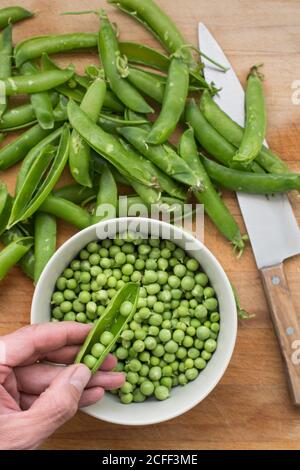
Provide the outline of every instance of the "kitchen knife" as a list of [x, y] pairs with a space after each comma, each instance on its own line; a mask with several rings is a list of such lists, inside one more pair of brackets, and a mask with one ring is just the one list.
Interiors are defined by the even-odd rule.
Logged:
[[[289, 257], [300, 253], [300, 231], [288, 199], [286, 195], [268, 196], [237, 193], [238, 201], [247, 229], [258, 268], [261, 272], [264, 289], [267, 297], [276, 334], [280, 345], [288, 376], [291, 394], [294, 404], [300, 407], [300, 316], [295, 309], [284, 272], [283, 261]], [[204, 24], [199, 23], [199, 41], [202, 52], [224, 66], [229, 70], [225, 73], [203, 58], [204, 67], [204, 74], [207, 81], [214, 82], [221, 91], [213, 98], [221, 109], [240, 125], [244, 127], [245, 119], [245, 113], [244, 108], [245, 94], [240, 82], [221, 48]]]

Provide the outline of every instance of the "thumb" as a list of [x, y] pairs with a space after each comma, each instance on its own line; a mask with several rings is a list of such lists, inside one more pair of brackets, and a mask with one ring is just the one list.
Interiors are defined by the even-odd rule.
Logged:
[[79, 401], [84, 390], [91, 377], [91, 372], [84, 364], [77, 364], [62, 369], [62, 370], [49, 386], [34, 403], [30, 409], [26, 412], [35, 429], [40, 441], [42, 441], [50, 435], [59, 427], [75, 415], [78, 408]]

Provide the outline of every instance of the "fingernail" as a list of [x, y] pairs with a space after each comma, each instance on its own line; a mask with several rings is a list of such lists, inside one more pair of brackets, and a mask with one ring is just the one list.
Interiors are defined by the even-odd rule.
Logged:
[[79, 392], [82, 392], [91, 378], [91, 371], [83, 364], [79, 364], [76, 368], [71, 377], [70, 378], [69, 383], [73, 385]]

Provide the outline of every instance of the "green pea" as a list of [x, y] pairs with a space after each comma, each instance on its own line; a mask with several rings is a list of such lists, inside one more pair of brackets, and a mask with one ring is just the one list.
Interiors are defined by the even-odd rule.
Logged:
[[171, 353], [173, 354], [177, 352], [178, 348], [178, 343], [173, 340], [169, 340], [165, 345], [165, 350], [167, 353]]
[[150, 325], [152, 326], [149, 326], [148, 332], [150, 336], [158, 336], [159, 332], [160, 331], [158, 327], [154, 325]]
[[171, 366], [169, 365], [167, 365], [162, 368], [162, 376], [165, 377], [171, 377], [173, 374], [173, 370]]
[[210, 353], [214, 352], [216, 350], [217, 344], [215, 340], [211, 338], [210, 338], [205, 341], [204, 346], [205, 351], [209, 352]]
[[94, 358], [99, 358], [103, 353], [105, 351], [105, 347], [104, 345], [99, 343], [95, 343], [92, 348], [91, 351], [92, 356], [96, 357]]
[[89, 262], [90, 261], [85, 260], [81, 262], [81, 270], [84, 271], [89, 272], [91, 268], [91, 266]]
[[150, 353], [148, 351], [144, 351], [140, 353], [139, 356], [140, 361], [149, 363], [150, 361]]
[[132, 384], [133, 385], [137, 384], [139, 376], [138, 375], [136, 372], [128, 371], [126, 377], [128, 382]]
[[127, 393], [125, 394], [121, 393], [120, 395], [120, 399], [121, 403], [126, 404], [130, 404], [133, 400], [133, 394], [131, 393]]
[[137, 389], [134, 390], [133, 395], [133, 401], [137, 403], [141, 403], [141, 402], [145, 401], [146, 397], [141, 391], [141, 390], [137, 388]]
[[201, 350], [204, 348], [204, 341], [201, 340], [197, 338], [194, 341], [194, 345], [196, 349]]
[[71, 311], [72, 309], [72, 303], [69, 301], [64, 301], [60, 304], [60, 308], [63, 313], [67, 313]]
[[91, 300], [91, 294], [87, 291], [81, 291], [79, 294], [78, 299], [81, 303], [86, 304]]
[[90, 369], [92, 369], [95, 365], [97, 361], [96, 357], [90, 354], [87, 354], [83, 359], [84, 364]]
[[174, 273], [177, 277], [181, 278], [185, 276], [186, 272], [186, 267], [182, 264], [178, 264], [174, 266]]
[[168, 279], [168, 283], [172, 289], [177, 289], [179, 288], [181, 283], [180, 278], [174, 275], [170, 275]]
[[120, 389], [121, 393], [124, 394], [128, 394], [132, 392], [133, 390], [133, 385], [130, 383], [126, 381], [125, 382], [121, 388]]
[[199, 357], [195, 359], [194, 364], [195, 367], [200, 370], [204, 369], [206, 366], [206, 361], [201, 357]]
[[105, 331], [101, 334], [100, 339], [100, 343], [104, 345], [104, 346], [108, 346], [110, 344], [114, 337], [112, 333], [108, 331]]
[[141, 362], [137, 359], [134, 358], [130, 360], [128, 364], [129, 370], [133, 372], [138, 372], [141, 368], [142, 365]]
[[153, 366], [159, 366], [160, 362], [160, 359], [157, 357], [153, 355], [153, 356], [150, 357], [150, 365]]
[[203, 341], [207, 340], [210, 336], [210, 329], [205, 326], [199, 326], [201, 327], [197, 328], [196, 335], [197, 333], [197, 338], [198, 338]]
[[69, 279], [73, 277], [73, 270], [70, 268], [68, 268], [64, 270], [63, 275], [66, 279]]
[[190, 276], [184, 276], [181, 281], [181, 286], [184, 291], [192, 291], [194, 287], [195, 283], [194, 278]]
[[183, 340], [184, 340], [185, 334], [181, 329], [177, 329], [173, 332], [173, 336], [172, 336], [174, 341], [179, 344], [182, 344]]
[[63, 301], [64, 303], [64, 296], [62, 292], [54, 292], [52, 296], [52, 303], [56, 305], [60, 305]]
[[147, 293], [150, 295], [156, 295], [160, 290], [160, 285], [157, 283], [151, 283], [153, 284], [148, 284], [146, 287]]
[[154, 350], [157, 345], [157, 343], [154, 337], [149, 336], [147, 337], [146, 337], [144, 341], [145, 347], [146, 349], [150, 350]]
[[149, 320], [149, 324], [153, 326], [160, 326], [163, 320], [162, 319], [161, 315], [157, 314], [154, 314], [150, 316]]
[[204, 306], [206, 307], [208, 311], [215, 311], [218, 305], [218, 302], [216, 298], [210, 297], [212, 298], [207, 298], [204, 302]]
[[184, 347], [189, 348], [193, 346], [194, 341], [192, 337], [188, 335], [185, 335], [184, 339], [182, 343]]
[[60, 307], [55, 307], [52, 311], [52, 316], [56, 319], [60, 320], [61, 319], [64, 317], [64, 313], [61, 311]]
[[170, 364], [175, 361], [176, 357], [174, 353], [165, 353], [163, 357], [163, 358], [167, 364]]
[[85, 305], [77, 299], [76, 299], [73, 301], [72, 308], [74, 311], [74, 312], [81, 313], [79, 312], [84, 312], [85, 308]]
[[149, 372], [149, 368], [148, 365], [144, 364], [142, 364], [142, 366], [139, 372], [140, 376], [145, 377], [147, 377]]
[[188, 357], [194, 360], [195, 359], [200, 356], [200, 352], [199, 351], [197, 348], [193, 347], [188, 350]]
[[155, 397], [159, 400], [164, 400], [168, 398], [170, 394], [169, 391], [169, 390], [166, 386], [160, 385], [156, 387], [155, 388], [154, 393]]
[[76, 314], [76, 321], [82, 323], [86, 323], [87, 321], [87, 317], [85, 313], [81, 312], [80, 312]]
[[143, 341], [141, 340], [136, 340], [133, 344], [133, 349], [137, 352], [141, 352], [145, 349], [145, 345]]
[[67, 281], [67, 279], [66, 278], [61, 276], [61, 277], [58, 278], [56, 282], [56, 286], [58, 290], [63, 291], [66, 289]]
[[81, 260], [87, 260], [89, 257], [89, 252], [86, 250], [84, 249], [80, 251], [79, 256]]
[[212, 355], [211, 353], [205, 350], [204, 349], [201, 353], [201, 357], [205, 360], [207, 361], [210, 360], [210, 359]]
[[128, 301], [125, 301], [121, 304], [120, 309], [120, 313], [121, 315], [126, 317], [129, 316], [133, 309], [133, 305], [132, 302]]
[[157, 345], [152, 351], [152, 352], [154, 356], [159, 358], [163, 356], [165, 352], [164, 348], [162, 344], [157, 344]]
[[149, 371], [149, 378], [153, 381], [155, 381], [160, 380], [162, 373], [161, 368], [157, 366], [153, 366], [155, 367], [151, 367]]
[[153, 395], [154, 389], [154, 387], [153, 383], [147, 380], [141, 384], [140, 389], [144, 396], [149, 396]]

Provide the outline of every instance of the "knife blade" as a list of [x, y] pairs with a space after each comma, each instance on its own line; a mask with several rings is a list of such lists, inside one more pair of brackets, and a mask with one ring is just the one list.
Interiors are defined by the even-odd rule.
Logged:
[[[290, 203], [286, 195], [282, 194], [274, 196], [255, 195], [242, 193], [237, 193], [238, 202], [244, 219], [258, 268], [260, 269], [266, 294], [270, 308], [272, 318], [286, 366], [293, 400], [296, 405], [300, 405], [300, 319], [297, 314], [291, 298], [283, 268], [283, 261], [289, 257], [300, 253], [300, 231]], [[202, 52], [227, 68], [227, 73], [223, 72], [204, 58], [202, 59], [204, 66], [204, 74], [207, 81], [212, 82], [222, 90], [213, 98], [221, 109], [240, 125], [244, 127], [245, 119], [245, 94], [243, 88], [230, 63], [218, 43], [203, 23], [199, 23], [199, 46]]]

